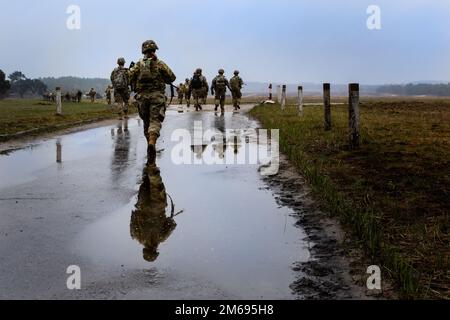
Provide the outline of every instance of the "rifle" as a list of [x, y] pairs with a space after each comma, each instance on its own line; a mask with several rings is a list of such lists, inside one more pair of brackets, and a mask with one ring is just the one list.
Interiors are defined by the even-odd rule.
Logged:
[[170, 106], [172, 102], [175, 95], [174, 89], [180, 89], [172, 83], [170, 83], [171, 97], [171, 98], [168, 105]]

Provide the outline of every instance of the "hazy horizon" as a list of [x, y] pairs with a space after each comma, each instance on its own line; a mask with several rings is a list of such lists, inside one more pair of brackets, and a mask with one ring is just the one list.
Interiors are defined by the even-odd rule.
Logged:
[[[272, 1], [267, 0], [227, 1], [176, 0], [144, 2], [140, 0], [118, 1], [77, 1], [43, 0], [36, 2], [21, 0], [10, 2], [0, 0], [2, 10], [0, 14], [0, 42], [2, 49], [0, 55], [0, 68], [7, 74], [19, 70], [32, 78], [71, 76], [90, 78], [108, 78], [118, 56], [126, 57], [127, 63], [139, 60], [141, 42], [147, 39], [154, 39], [160, 47], [158, 54], [175, 72], [179, 81], [190, 76], [195, 68], [202, 67], [209, 81], [220, 68], [225, 68], [229, 77], [234, 69], [239, 69], [246, 82], [275, 83], [318, 83], [327, 82], [341, 84], [356, 82], [367, 85], [402, 84], [413, 82], [450, 82], [450, 2], [443, 0], [428, 0], [368, 1], [364, 0]], [[381, 30], [369, 30], [365, 24], [369, 16], [366, 11], [369, 5], [378, 5], [381, 10]], [[81, 10], [81, 30], [70, 30], [65, 26], [69, 15], [66, 11], [69, 5], [77, 5]]]

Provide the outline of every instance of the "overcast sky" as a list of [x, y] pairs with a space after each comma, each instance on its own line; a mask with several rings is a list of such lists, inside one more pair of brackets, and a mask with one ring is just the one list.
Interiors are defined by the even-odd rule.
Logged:
[[[299, 83], [304, 82], [328, 82], [337, 83], [358, 82], [366, 84], [395, 83], [424, 80], [450, 80], [450, 0], [444, 0], [251, 0], [174, 0], [154, 1], [132, 0], [122, 1], [88, 0], [18, 0], [12, 1], [0, 0], [0, 68], [7, 73], [20, 69], [29, 77], [57, 76], [108, 77], [118, 56], [124, 56], [128, 62], [141, 58], [140, 47], [143, 40], [154, 39], [160, 47], [159, 55], [174, 71], [180, 80], [190, 76], [196, 67], [203, 67], [209, 80], [222, 66], [229, 75], [238, 68], [246, 81]], [[81, 30], [70, 30], [65, 26], [69, 16], [66, 12], [69, 5], [78, 5], [81, 10]], [[369, 16], [366, 11], [369, 5], [378, 5], [381, 10], [381, 30], [368, 30], [366, 22]]]

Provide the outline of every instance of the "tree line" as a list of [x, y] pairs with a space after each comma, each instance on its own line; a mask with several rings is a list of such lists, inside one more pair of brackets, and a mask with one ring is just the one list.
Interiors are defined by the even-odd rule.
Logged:
[[0, 99], [13, 95], [14, 96], [18, 96], [22, 98], [27, 94], [30, 94], [34, 96], [42, 96], [47, 90], [47, 86], [41, 80], [37, 79], [32, 79], [28, 78], [20, 71], [16, 71], [10, 74], [8, 77], [9, 80], [6, 79], [6, 74], [0, 69]]
[[395, 85], [383, 85], [378, 87], [377, 93], [382, 94], [404, 95], [405, 96], [417, 95], [440, 96], [450, 96], [450, 83], [446, 84], [430, 84], [421, 83], [417, 84]]

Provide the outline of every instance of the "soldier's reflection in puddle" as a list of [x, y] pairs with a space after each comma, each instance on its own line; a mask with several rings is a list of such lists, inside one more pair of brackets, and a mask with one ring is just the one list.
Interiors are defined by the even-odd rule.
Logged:
[[159, 255], [158, 248], [161, 243], [167, 240], [176, 227], [176, 223], [174, 219], [173, 206], [171, 215], [167, 217], [166, 212], [168, 205], [168, 196], [160, 174], [160, 170], [154, 165], [144, 169], [142, 180], [138, 195], [138, 199], [131, 217], [130, 230], [132, 238], [136, 240], [144, 246], [143, 251], [143, 257], [146, 261], [151, 262], [155, 261]]
[[120, 179], [122, 173], [127, 169], [129, 162], [130, 140], [130, 133], [128, 127], [128, 119], [120, 120], [117, 125], [116, 130], [112, 129], [111, 135], [114, 140], [114, 152], [111, 165], [112, 169], [113, 176], [114, 182]]

